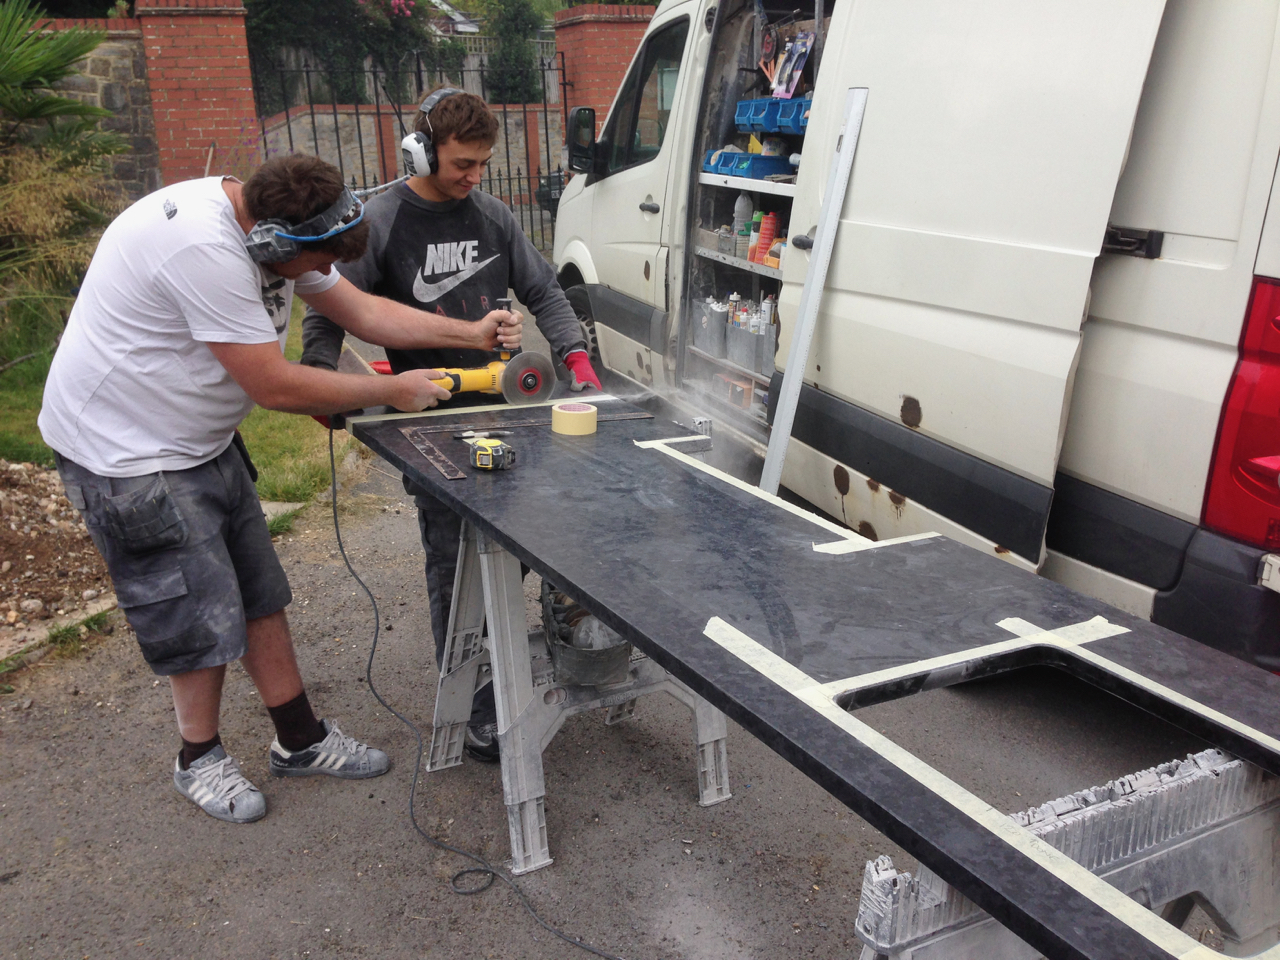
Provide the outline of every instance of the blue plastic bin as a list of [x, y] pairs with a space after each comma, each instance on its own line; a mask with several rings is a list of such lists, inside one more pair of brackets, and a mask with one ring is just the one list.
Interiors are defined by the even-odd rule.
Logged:
[[719, 172], [745, 178], [760, 179], [770, 175], [791, 173], [794, 169], [787, 157], [765, 156], [758, 154], [735, 154], [733, 167], [731, 171], [723, 170], [723, 163]]
[[770, 97], [753, 101], [751, 116], [752, 131], [757, 132], [778, 132], [778, 124], [779, 110], [783, 101]]
[[755, 100], [742, 100], [737, 103], [735, 111], [735, 123], [739, 132], [752, 132], [752, 116]]
[[706, 152], [702, 166], [702, 170], [705, 172], [715, 172], [715, 167], [712, 162], [712, 158], [716, 152], [714, 149]]
[[728, 152], [722, 153], [719, 162], [717, 163], [713, 172], [726, 175], [733, 175], [735, 167], [739, 158], [747, 156], [747, 154]]
[[811, 105], [811, 99], [783, 100], [778, 101], [780, 105], [777, 121], [777, 130], [784, 133], [797, 134], [802, 133], [807, 125], [807, 119], [806, 115]]

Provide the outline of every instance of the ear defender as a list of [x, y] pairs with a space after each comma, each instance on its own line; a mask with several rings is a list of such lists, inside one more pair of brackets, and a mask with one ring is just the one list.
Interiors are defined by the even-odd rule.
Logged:
[[280, 219], [266, 219], [258, 221], [246, 236], [245, 244], [252, 261], [260, 263], [280, 263], [295, 259], [302, 251], [302, 244], [327, 239], [346, 231], [360, 223], [363, 217], [363, 205], [346, 187], [332, 205], [320, 214], [296, 225]]
[[437, 173], [438, 164], [429, 115], [432, 109], [441, 101], [447, 97], [464, 93], [461, 89], [445, 87], [433, 92], [420, 105], [419, 112], [426, 118], [427, 132], [415, 131], [404, 137], [401, 143], [402, 158], [406, 174], [410, 176], [427, 176]]
[[428, 135], [415, 131], [403, 138], [401, 145], [402, 157], [406, 174], [410, 176], [426, 176], [434, 172], [435, 164], [435, 155]]

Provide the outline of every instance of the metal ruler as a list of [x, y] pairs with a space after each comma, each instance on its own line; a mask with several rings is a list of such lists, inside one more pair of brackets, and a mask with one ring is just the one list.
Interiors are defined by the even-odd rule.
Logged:
[[467, 475], [445, 455], [431, 440], [427, 439], [425, 429], [418, 426], [413, 427], [403, 427], [399, 430], [406, 438], [446, 479], [451, 480], [462, 479]]

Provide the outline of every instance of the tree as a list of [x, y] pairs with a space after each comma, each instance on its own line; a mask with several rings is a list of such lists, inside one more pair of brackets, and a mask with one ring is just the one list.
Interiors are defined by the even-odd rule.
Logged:
[[484, 8], [488, 18], [488, 31], [497, 41], [497, 51], [490, 57], [485, 73], [486, 94], [489, 102], [510, 104], [542, 102], [541, 76], [532, 42], [543, 22], [530, 0], [485, 0]]
[[418, 53], [424, 69], [433, 72], [461, 66], [461, 44], [439, 41], [429, 23], [427, 0], [309, 0], [304, 4], [293, 0], [246, 0], [246, 30], [251, 59], [259, 76], [258, 91], [260, 111], [271, 112], [282, 107], [279, 82], [273, 71], [285, 66], [285, 52], [300, 49], [311, 56], [310, 65], [318, 69], [317, 79], [327, 84], [329, 93], [341, 102], [368, 102], [365, 81], [366, 60], [384, 73], [391, 98], [401, 100], [411, 71], [417, 65], [410, 55]]

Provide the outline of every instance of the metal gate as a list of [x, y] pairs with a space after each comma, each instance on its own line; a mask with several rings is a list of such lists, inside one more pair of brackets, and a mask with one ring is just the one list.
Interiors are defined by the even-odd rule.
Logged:
[[[416, 53], [412, 64], [399, 71], [369, 69], [333, 74], [304, 62], [300, 67], [258, 66], [253, 72], [263, 157], [302, 153], [318, 156], [337, 166], [353, 187], [366, 189], [402, 176], [399, 142], [413, 128], [418, 106], [428, 91], [443, 85], [455, 86], [489, 100], [485, 64], [444, 73], [426, 68]], [[565, 179], [562, 161], [567, 102], [563, 53], [552, 57], [538, 57], [536, 68], [542, 98], [537, 103], [489, 104], [499, 121], [498, 140], [481, 188], [509, 204], [529, 239], [544, 253], [551, 251], [555, 213]]]

